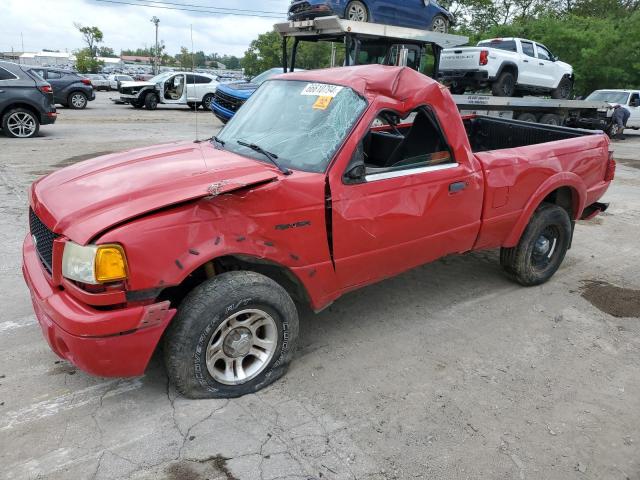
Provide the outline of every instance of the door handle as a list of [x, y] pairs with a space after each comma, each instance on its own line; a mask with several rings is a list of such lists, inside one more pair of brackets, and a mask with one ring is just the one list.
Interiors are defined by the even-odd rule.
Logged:
[[529, 61], [525, 59], [525, 60], [522, 61], [525, 63], [529, 63]]
[[468, 183], [461, 181], [460, 182], [456, 182], [449, 185], [449, 192], [452, 193], [456, 193], [466, 189]]
[[4, 93], [4, 90], [0, 90], [0, 93]]
[[539, 65], [544, 66], [545, 64], [541, 62], [540, 61]]

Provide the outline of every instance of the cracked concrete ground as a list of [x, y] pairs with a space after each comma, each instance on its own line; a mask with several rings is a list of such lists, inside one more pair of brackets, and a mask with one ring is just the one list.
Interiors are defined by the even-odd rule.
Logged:
[[[514, 479], [640, 479], [640, 319], [614, 317], [598, 310], [580, 295], [584, 281], [597, 280], [636, 290], [640, 288], [638, 237], [640, 230], [640, 135], [613, 145], [621, 162], [615, 183], [605, 198], [612, 206], [605, 216], [578, 225], [574, 245], [560, 271], [549, 284], [527, 290], [511, 283], [500, 273], [496, 251], [450, 257], [346, 296], [319, 315], [302, 311], [299, 347], [288, 375], [261, 393], [232, 400], [193, 401], [180, 397], [168, 383], [161, 361], [155, 356], [145, 376], [133, 379], [92, 378], [58, 359], [48, 348], [33, 317], [28, 293], [20, 274], [20, 246], [27, 229], [26, 187], [38, 176], [96, 154], [172, 140], [193, 138], [194, 113], [181, 109], [138, 110], [111, 104], [101, 92], [85, 111], [62, 110], [57, 125], [42, 128], [42, 138], [20, 141], [0, 137], [0, 241], [0, 286], [3, 292], [0, 327], [0, 479], [242, 479]], [[199, 115], [200, 133], [210, 135], [221, 126], [208, 112]]]

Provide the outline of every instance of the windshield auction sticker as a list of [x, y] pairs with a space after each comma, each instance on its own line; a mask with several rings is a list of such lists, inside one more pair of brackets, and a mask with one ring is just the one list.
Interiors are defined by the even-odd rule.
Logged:
[[300, 95], [309, 96], [313, 96], [334, 98], [344, 87], [340, 86], [327, 84], [317, 83], [308, 83], [302, 91]]
[[324, 110], [326, 110], [329, 106], [333, 98], [334, 97], [326, 96], [319, 96], [313, 106], [313, 109]]

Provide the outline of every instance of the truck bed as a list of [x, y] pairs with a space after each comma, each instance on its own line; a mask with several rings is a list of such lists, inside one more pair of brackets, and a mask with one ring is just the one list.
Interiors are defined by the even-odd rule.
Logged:
[[557, 126], [553, 126], [508, 119], [486, 116], [472, 116], [464, 119], [464, 124], [473, 153], [495, 150], [520, 147], [597, 134], [601, 131], [586, 130]]

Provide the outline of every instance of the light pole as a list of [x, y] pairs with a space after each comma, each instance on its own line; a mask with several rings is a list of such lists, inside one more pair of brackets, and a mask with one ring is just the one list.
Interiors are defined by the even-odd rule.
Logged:
[[152, 16], [151, 22], [155, 24], [155, 50], [154, 71], [154, 75], [157, 75], [159, 71], [159, 56], [158, 33], [158, 25], [160, 21], [156, 16]]

